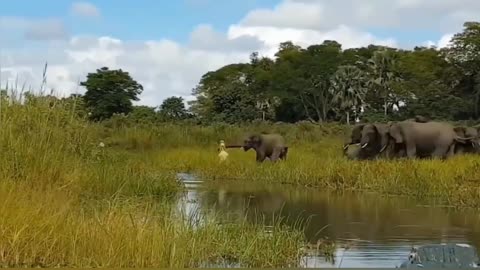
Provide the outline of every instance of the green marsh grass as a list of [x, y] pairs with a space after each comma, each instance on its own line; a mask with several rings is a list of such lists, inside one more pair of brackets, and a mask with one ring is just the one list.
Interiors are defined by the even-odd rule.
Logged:
[[0, 209], [1, 216], [0, 227], [2, 231], [0, 235], [0, 265], [6, 267], [197, 267], [207, 263], [217, 263], [227, 260], [245, 266], [267, 267], [274, 266], [296, 266], [302, 254], [303, 236], [298, 230], [293, 230], [277, 225], [273, 234], [267, 234], [261, 225], [252, 225], [247, 223], [222, 225], [216, 224], [213, 217], [199, 228], [190, 223], [181, 222], [177, 217], [171, 214], [170, 207], [145, 198], [141, 200], [127, 199], [88, 201], [80, 205], [74, 196], [63, 191], [36, 191], [19, 186], [2, 184], [0, 191], [2, 203]]
[[[173, 172], [163, 170], [163, 166], [158, 166], [161, 144], [157, 137], [141, 136], [149, 133], [142, 130], [136, 131], [125, 127], [122, 133], [98, 123], [91, 123], [79, 118], [68, 104], [38, 98], [28, 104], [12, 103], [0, 100], [0, 202], [0, 267], [194, 267], [210, 262], [219, 262], [226, 258], [245, 266], [267, 267], [272, 266], [295, 266], [302, 254], [300, 249], [305, 243], [301, 229], [287, 227], [277, 224], [273, 234], [266, 234], [264, 226], [245, 223], [229, 225], [217, 225], [214, 217], [209, 217], [207, 223], [199, 227], [183, 222], [181, 218], [171, 213], [173, 201], [182, 189]], [[149, 147], [148, 141], [152, 138], [157, 140]], [[120, 142], [116, 146], [110, 141]]]
[[255, 164], [255, 154], [252, 150], [245, 152], [240, 149], [233, 149], [228, 151], [229, 155], [228, 161], [224, 163], [219, 163], [215, 147], [178, 148], [163, 151], [158, 166], [163, 166], [165, 171], [184, 171], [194, 173], [205, 180], [232, 181], [257, 181], [300, 185], [318, 188], [326, 188], [334, 190], [371, 191], [383, 194], [411, 196], [420, 199], [435, 198], [439, 204], [460, 207], [480, 207], [480, 155], [468, 155], [456, 156], [447, 160], [390, 160], [356, 161], [348, 160], [342, 156], [341, 149], [342, 141], [334, 138], [325, 138], [319, 142], [309, 144], [303, 143], [291, 144], [287, 160], [274, 164], [267, 161], [262, 164]]

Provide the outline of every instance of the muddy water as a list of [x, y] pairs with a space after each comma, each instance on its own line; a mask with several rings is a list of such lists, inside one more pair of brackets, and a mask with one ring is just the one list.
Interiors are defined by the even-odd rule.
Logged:
[[480, 212], [471, 210], [467, 211], [460, 211], [438, 206], [433, 206], [433, 202], [417, 202], [409, 198], [380, 196], [375, 194], [333, 193], [311, 188], [303, 188], [288, 186], [262, 185], [257, 183], [236, 181], [229, 181], [212, 184], [203, 183], [188, 175], [179, 175], [187, 188], [187, 193], [178, 201], [178, 208], [192, 220], [202, 222], [202, 212], [216, 212], [220, 218], [220, 222], [238, 222], [246, 217], [251, 222], [261, 221], [271, 224], [280, 217], [284, 223], [294, 226], [301, 220], [306, 221], [305, 235], [311, 243], [327, 238], [336, 242], [336, 253], [333, 261], [317, 256], [306, 257], [302, 262], [302, 267], [372, 267], [387, 268], [399, 266], [407, 257], [412, 245], [453, 242], [471, 244], [478, 248], [480, 241]]

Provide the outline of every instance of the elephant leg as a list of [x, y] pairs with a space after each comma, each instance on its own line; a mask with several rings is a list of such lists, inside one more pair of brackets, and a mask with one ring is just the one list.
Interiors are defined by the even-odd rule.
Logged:
[[276, 160], [277, 162], [280, 157], [282, 153], [283, 149], [284, 148], [275, 147], [277, 148], [274, 148], [272, 153], [270, 157], [270, 160], [274, 162], [275, 162]]
[[396, 152], [396, 156], [394, 157], [398, 158], [402, 158], [406, 156], [406, 151], [402, 145]]
[[408, 142], [404, 145], [406, 145], [406, 156], [411, 159], [416, 157], [416, 148], [415, 144], [411, 142]]
[[283, 147], [280, 155], [280, 159], [285, 160], [287, 159], [288, 147]]
[[264, 153], [261, 151], [257, 151], [256, 154], [256, 161], [260, 163], [264, 161], [266, 157], [265, 153]]
[[438, 147], [432, 152], [431, 157], [435, 159], [439, 158], [442, 159], [446, 158], [446, 155], [447, 157], [449, 151], [448, 147]]
[[448, 149], [447, 153], [446, 157], [447, 155], [447, 158], [449, 158], [455, 155], [455, 149], [457, 146], [458, 145], [454, 142], [455, 143], [452, 143]]

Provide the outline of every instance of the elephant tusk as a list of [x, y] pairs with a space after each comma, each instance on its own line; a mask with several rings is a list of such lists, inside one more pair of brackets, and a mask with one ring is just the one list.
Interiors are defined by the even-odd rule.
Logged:
[[349, 144], [345, 144], [343, 147], [344, 151], [345, 150], [349, 147]]
[[384, 151], [386, 149], [387, 145], [385, 145], [385, 147], [384, 145], [380, 151], [380, 153]]
[[369, 144], [367, 143], [366, 143], [361, 146], [362, 150], [364, 148]]

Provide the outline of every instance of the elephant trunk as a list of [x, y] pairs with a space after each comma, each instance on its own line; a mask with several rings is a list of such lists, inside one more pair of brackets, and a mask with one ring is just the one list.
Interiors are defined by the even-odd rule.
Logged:
[[360, 143], [350, 142], [346, 142], [348, 143], [344, 143], [343, 148], [343, 150], [347, 150], [350, 145], [360, 145]]
[[244, 146], [242, 145], [226, 145], [225, 148], [241, 148]]
[[454, 140], [463, 144], [467, 144], [470, 140], [471, 143], [474, 139], [477, 139], [474, 136], [465, 138], [466, 137], [461, 137], [457, 135], [458, 136], [455, 136]]

